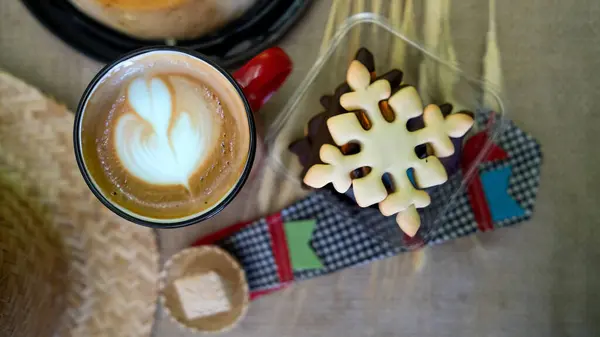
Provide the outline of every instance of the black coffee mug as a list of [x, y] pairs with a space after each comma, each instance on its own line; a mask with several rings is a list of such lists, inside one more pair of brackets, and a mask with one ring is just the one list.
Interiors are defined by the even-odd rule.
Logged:
[[[85, 181], [95, 196], [109, 209], [121, 217], [136, 224], [157, 228], [175, 228], [195, 224], [210, 218], [222, 211], [236, 196], [244, 185], [251, 171], [257, 146], [256, 126], [254, 112], [260, 108], [283, 83], [292, 70], [292, 64], [290, 59], [284, 51], [277, 47], [268, 49], [258, 55], [231, 75], [210, 59], [203, 55], [188, 49], [175, 47], [157, 46], [142, 49], [129, 53], [103, 68], [89, 84], [80, 101], [76, 113], [74, 127], [74, 144], [76, 160]], [[188, 217], [173, 219], [155, 219], [144, 216], [127, 209], [106, 197], [106, 193], [96, 183], [86, 164], [82, 149], [82, 126], [88, 102], [98, 86], [109, 74], [115, 68], [123, 65], [129, 60], [157, 51], [185, 54], [204, 63], [225, 79], [239, 95], [243, 102], [248, 120], [250, 139], [248, 156], [244, 168], [235, 185], [219, 202], [209, 209]]]

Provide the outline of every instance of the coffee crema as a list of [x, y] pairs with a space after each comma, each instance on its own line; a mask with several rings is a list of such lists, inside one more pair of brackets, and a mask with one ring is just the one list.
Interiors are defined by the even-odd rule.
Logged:
[[84, 163], [95, 184], [107, 199], [121, 209], [138, 217], [165, 222], [181, 221], [204, 213], [215, 207], [231, 192], [244, 172], [249, 157], [250, 139], [250, 128], [245, 106], [238, 92], [228, 79], [210, 65], [185, 53], [157, 51], [135, 57], [114, 68], [96, 87], [85, 106], [81, 130], [81, 144]]

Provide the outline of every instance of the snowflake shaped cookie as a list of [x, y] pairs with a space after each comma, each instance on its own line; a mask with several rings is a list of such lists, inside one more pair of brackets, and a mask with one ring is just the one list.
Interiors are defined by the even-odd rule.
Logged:
[[[313, 165], [304, 177], [304, 183], [317, 189], [331, 183], [338, 192], [345, 193], [352, 185], [358, 206], [365, 207], [378, 203], [381, 213], [387, 216], [397, 214], [396, 220], [403, 231], [410, 236], [414, 236], [420, 225], [420, 218], [416, 209], [428, 206], [431, 201], [429, 195], [423, 189], [444, 183], [448, 178], [445, 168], [438, 158], [452, 155], [455, 150], [451, 138], [459, 138], [466, 134], [473, 124], [473, 119], [465, 114], [451, 114], [445, 118], [437, 105], [430, 105], [424, 108], [420, 97], [415, 88], [409, 86], [401, 89], [392, 96], [389, 82], [384, 79], [370, 83], [370, 75], [368, 69], [358, 61], [352, 61], [347, 74], [347, 82], [354, 91], [341, 96], [340, 103], [347, 111], [362, 110], [368, 116], [371, 126], [368, 131], [363, 128], [355, 114], [351, 112], [332, 117], [327, 120], [327, 126], [335, 143], [340, 146], [350, 143], [359, 143], [360, 153], [345, 156], [335, 145], [325, 144], [320, 149], [320, 158], [325, 164]], [[383, 116], [378, 103], [387, 100], [395, 115], [395, 119], [389, 123]], [[423, 144], [429, 144], [433, 150], [434, 155], [421, 159], [415, 154], [415, 147]], [[408, 120], [422, 115], [425, 127], [411, 132], [406, 127]], [[354, 169], [368, 167], [370, 171], [366, 176], [353, 180], [350, 174]], [[382, 176], [387, 173], [391, 176], [393, 183], [393, 190], [388, 192], [382, 181]], [[408, 170], [412, 170], [418, 190], [409, 179]]]

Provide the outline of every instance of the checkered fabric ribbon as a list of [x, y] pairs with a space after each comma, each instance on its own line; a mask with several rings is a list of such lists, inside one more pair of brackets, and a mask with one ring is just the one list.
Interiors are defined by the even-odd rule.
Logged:
[[[531, 218], [537, 192], [542, 154], [538, 142], [508, 121], [507, 127], [480, 163], [474, 158], [480, 155], [484, 143], [489, 144], [485, 131], [471, 137], [465, 144], [461, 171], [451, 177], [448, 182], [429, 191], [432, 201], [430, 206], [420, 211], [423, 225], [416, 237], [410, 238], [403, 234], [396, 224], [395, 218], [382, 216], [377, 208], [360, 208], [348, 197], [323, 189], [314, 193], [277, 213], [250, 223], [238, 224], [198, 240], [195, 244], [218, 244], [237, 258], [245, 270], [253, 298], [281, 288], [292, 282], [314, 277], [388, 257], [426, 245], [433, 245], [480, 231], [485, 231], [516, 224]], [[285, 222], [308, 219], [316, 219], [316, 226], [312, 234], [309, 245], [323, 264], [322, 268], [303, 270], [292, 270], [283, 228]], [[486, 186], [484, 175], [488, 173], [502, 173], [502, 169], [509, 169], [510, 175], [504, 192], [509, 203], [498, 206], [497, 200], [489, 200], [490, 188], [502, 184], [494, 181]], [[507, 213], [502, 207], [516, 210], [514, 214]], [[473, 172], [469, 177], [463, 176], [463, 172]]]

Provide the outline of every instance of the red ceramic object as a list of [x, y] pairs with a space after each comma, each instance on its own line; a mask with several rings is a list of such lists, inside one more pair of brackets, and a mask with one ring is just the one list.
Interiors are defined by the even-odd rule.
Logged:
[[288, 55], [280, 47], [274, 47], [266, 50], [256, 56], [234, 73], [233, 76], [242, 88], [253, 112], [257, 112], [262, 106], [281, 86], [291, 72], [292, 68], [292, 63]]

